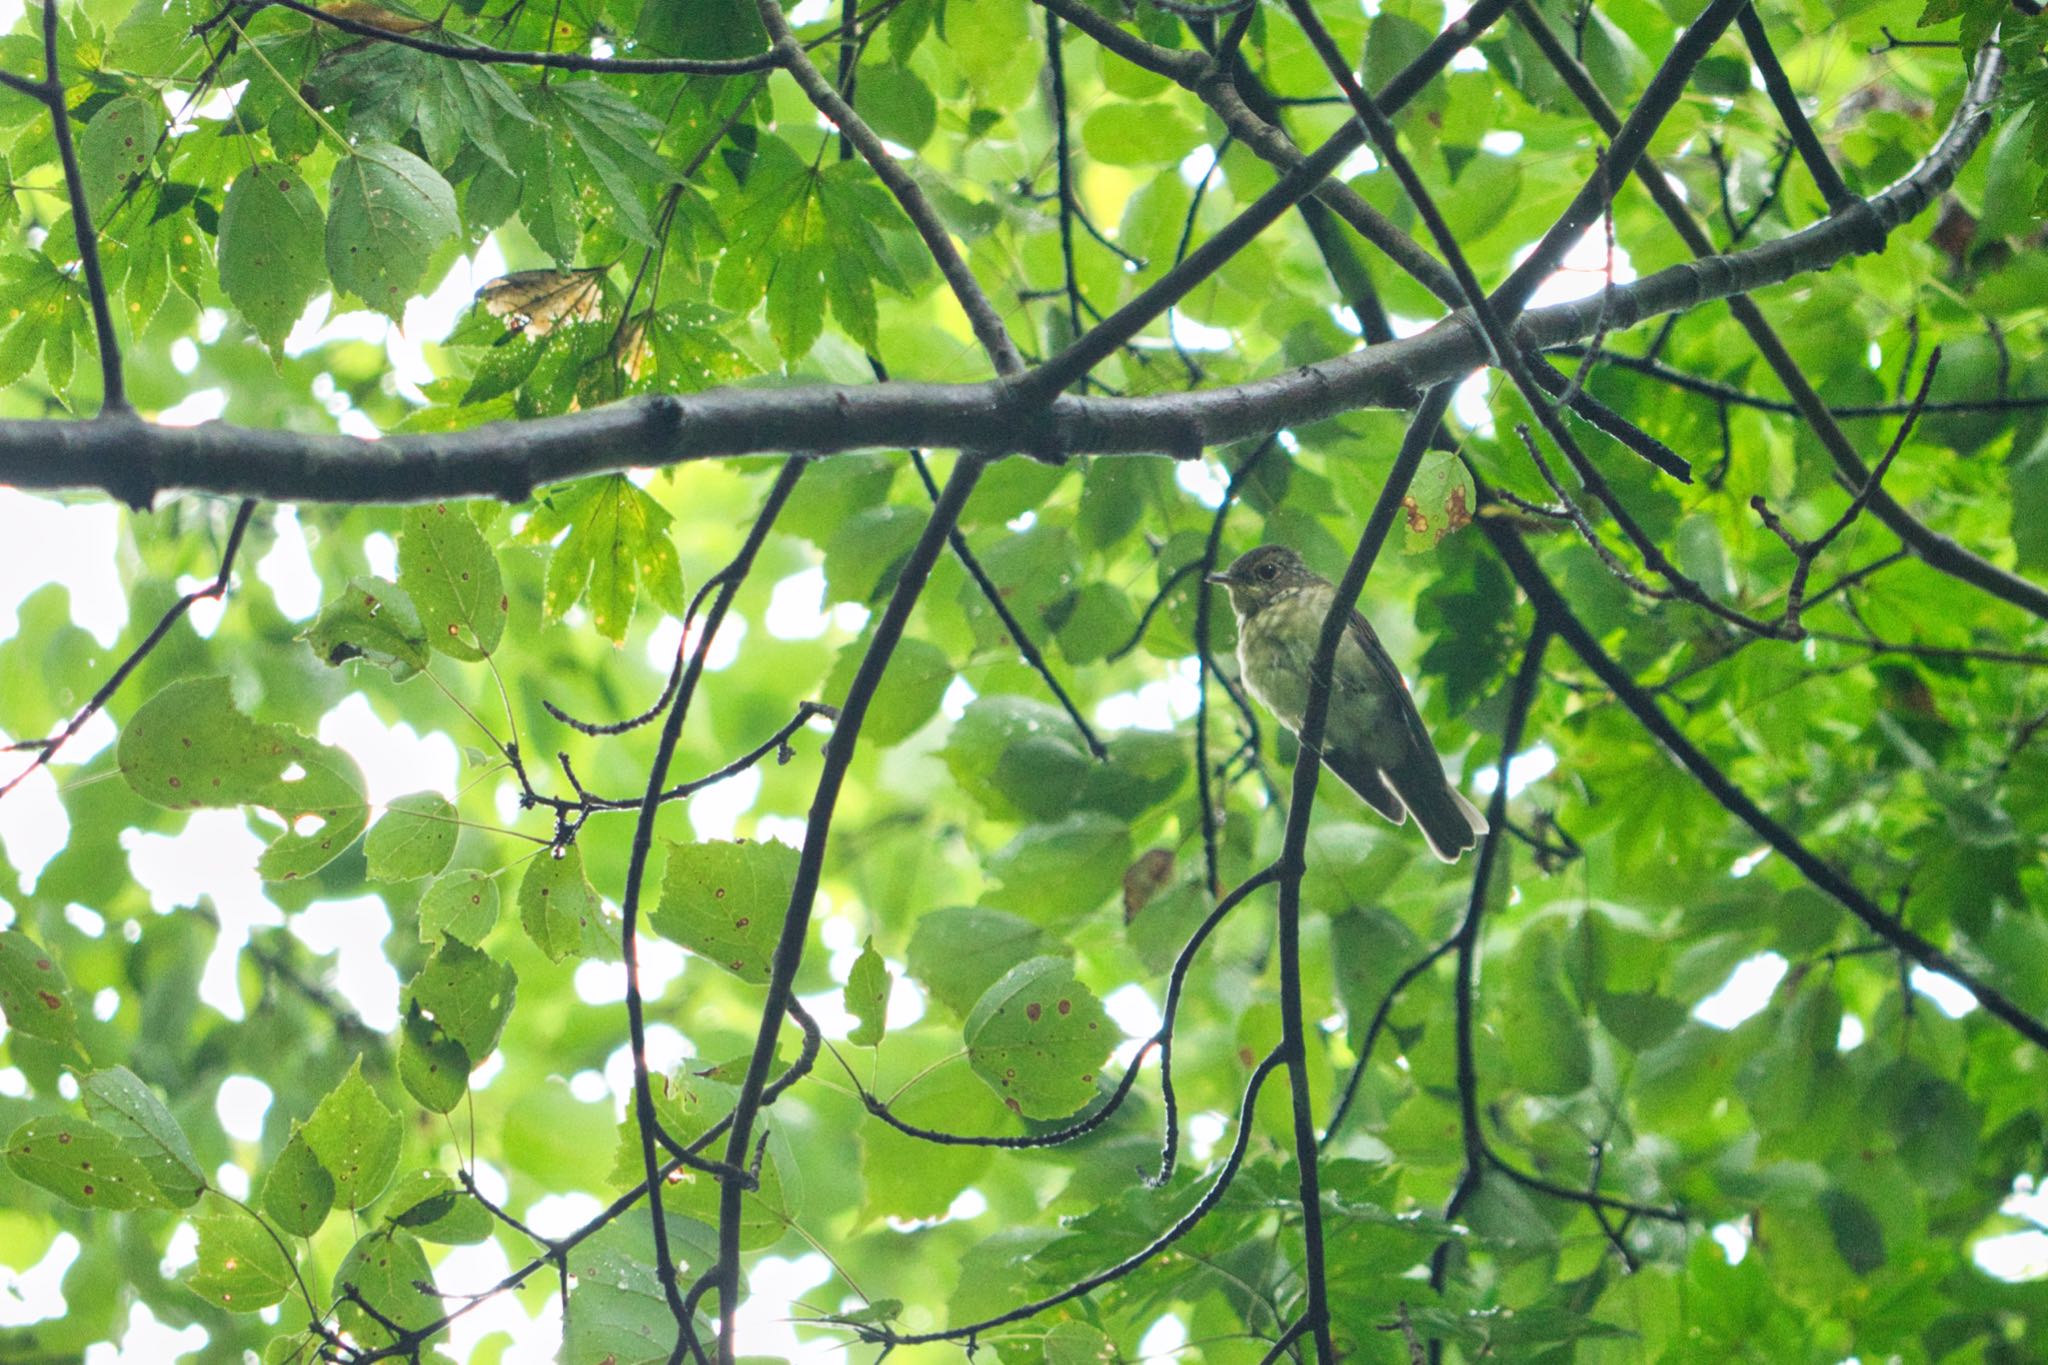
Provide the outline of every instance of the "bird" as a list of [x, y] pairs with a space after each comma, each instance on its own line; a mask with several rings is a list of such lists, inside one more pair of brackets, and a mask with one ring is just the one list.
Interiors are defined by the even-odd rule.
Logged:
[[[1327, 767], [1379, 814], [1398, 826], [1412, 813], [1433, 855], [1452, 864], [1488, 830], [1487, 820], [1448, 780], [1406, 685], [1366, 618], [1353, 610], [1338, 648], [1321, 757]], [[1207, 582], [1226, 587], [1237, 619], [1240, 674], [1249, 691], [1292, 732], [1298, 735], [1308, 700], [1310, 671], [1324, 621], [1334, 601], [1334, 586], [1310, 570], [1294, 549], [1269, 543], [1244, 553], [1225, 571], [1208, 575]]]

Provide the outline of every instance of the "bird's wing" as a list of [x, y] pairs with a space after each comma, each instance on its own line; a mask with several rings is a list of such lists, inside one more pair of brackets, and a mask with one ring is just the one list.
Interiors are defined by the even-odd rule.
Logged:
[[1395, 825], [1403, 824], [1407, 807], [1386, 781], [1379, 767], [1359, 749], [1332, 742], [1327, 736], [1323, 750], [1324, 764], [1352, 790], [1382, 816]]
[[1367, 619], [1355, 610], [1351, 613], [1347, 634], [1361, 648], [1384, 686], [1383, 695], [1392, 697], [1409, 748], [1427, 753], [1434, 762], [1435, 752], [1433, 741], [1420, 717], [1408, 687]]

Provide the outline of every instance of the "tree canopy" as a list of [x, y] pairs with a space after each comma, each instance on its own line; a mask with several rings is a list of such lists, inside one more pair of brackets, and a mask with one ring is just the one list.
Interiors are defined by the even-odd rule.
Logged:
[[[2048, 21], [2033, 0], [1224, 0], [687, 0], [86, 1], [26, 10], [0, 40], [0, 486], [11, 597], [0, 597], [0, 1285], [0, 1359], [56, 1363], [124, 1338], [221, 1361], [857, 1359], [1260, 1361], [2035, 1361], [2048, 1334], [2048, 531]], [[1448, 867], [1318, 769], [1324, 686], [1291, 736], [1244, 693], [1218, 567], [1273, 541], [1339, 584], [1318, 677], [1356, 600], [1403, 669], [1454, 781], [1488, 812], [1480, 848]], [[109, 552], [125, 609], [109, 621], [69, 566]]]

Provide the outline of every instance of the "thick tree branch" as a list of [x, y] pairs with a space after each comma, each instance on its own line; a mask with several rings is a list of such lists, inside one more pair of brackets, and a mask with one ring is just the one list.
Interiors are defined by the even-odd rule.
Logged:
[[[541, 484], [622, 468], [792, 450], [815, 454], [917, 446], [971, 448], [997, 455], [1050, 447], [1073, 453], [1165, 453], [1190, 459], [1205, 447], [1366, 407], [1407, 407], [1420, 391], [1486, 364], [1483, 346], [1468, 325], [1454, 317], [1418, 335], [1228, 388], [1127, 398], [1059, 397], [1040, 411], [1020, 413], [997, 384], [816, 385], [777, 389], [722, 388], [691, 395], [651, 395], [566, 416], [375, 441], [210, 424], [195, 427], [0, 420], [0, 481], [31, 490], [99, 488], [142, 506], [160, 491], [191, 490], [286, 500], [384, 504], [473, 495], [522, 500]], [[1548, 349], [1609, 330], [1816, 271], [1863, 248], [1862, 231], [1836, 217], [1742, 252], [1676, 265], [1595, 298], [1529, 311], [1514, 328], [1517, 345]], [[1951, 182], [1987, 131], [1997, 63], [1989, 57], [1972, 93], [1925, 159], [1869, 201], [1877, 220], [1892, 228], [1914, 216]]]

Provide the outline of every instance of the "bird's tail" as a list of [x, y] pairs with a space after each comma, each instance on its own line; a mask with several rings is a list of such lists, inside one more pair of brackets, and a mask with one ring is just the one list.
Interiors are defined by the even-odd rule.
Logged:
[[1473, 848], [1490, 827], [1481, 812], [1447, 781], [1431, 753], [1428, 764], [1416, 763], [1400, 773], [1389, 772], [1384, 774], [1420, 827], [1434, 855], [1445, 863], [1456, 862], [1465, 851]]

